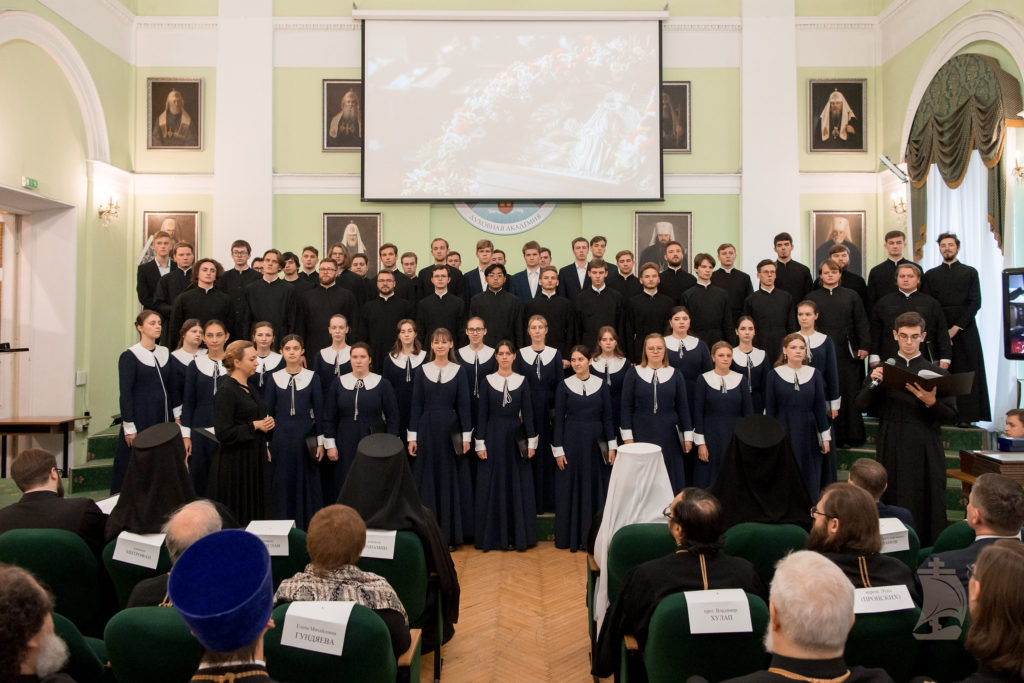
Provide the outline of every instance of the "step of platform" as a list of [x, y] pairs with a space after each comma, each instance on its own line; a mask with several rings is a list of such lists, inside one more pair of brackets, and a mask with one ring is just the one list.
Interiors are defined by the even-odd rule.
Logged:
[[[70, 493], [77, 495], [82, 492], [90, 491], [98, 491], [109, 492], [112, 476], [113, 462], [112, 458], [92, 460], [83, 465], [75, 467], [71, 473], [70, 484], [66, 484]], [[107, 497], [107, 493], [100, 497]]]
[[87, 461], [102, 460], [107, 460], [112, 461], [114, 457], [116, 449], [117, 441], [120, 429], [120, 425], [113, 425], [105, 430], [91, 434], [87, 439]]
[[[944, 450], [982, 450], [990, 448], [990, 433], [986, 430], [976, 427], [963, 428], [951, 426], [943, 426], [940, 431]], [[874, 444], [877, 436], [878, 428], [878, 420], [869, 417], [865, 422], [865, 429], [868, 444]]]

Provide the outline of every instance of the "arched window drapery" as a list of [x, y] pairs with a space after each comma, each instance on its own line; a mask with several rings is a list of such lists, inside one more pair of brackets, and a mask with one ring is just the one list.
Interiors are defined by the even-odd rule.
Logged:
[[973, 150], [977, 149], [988, 172], [988, 219], [993, 236], [1002, 249], [1005, 195], [1006, 191], [1003, 158], [1007, 118], [1014, 119], [1022, 107], [1021, 87], [1013, 76], [1002, 70], [994, 58], [977, 54], [963, 54], [951, 58], [933, 77], [918, 107], [911, 130], [905, 154], [911, 185], [912, 240], [915, 260], [920, 261], [927, 238], [927, 184], [931, 166], [935, 163], [946, 186], [954, 189], [962, 183]]

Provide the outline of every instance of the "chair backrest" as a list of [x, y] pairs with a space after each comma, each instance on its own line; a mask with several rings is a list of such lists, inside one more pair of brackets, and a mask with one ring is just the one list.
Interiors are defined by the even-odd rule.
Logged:
[[613, 605], [629, 570], [645, 562], [671, 554], [676, 551], [676, 544], [665, 523], [630, 524], [621, 528], [614, 534], [609, 545], [607, 567], [603, 568], [608, 584], [608, 600]]
[[775, 524], [747, 522], [734, 525], [725, 532], [725, 542], [723, 550], [727, 555], [744, 558], [753, 564], [758, 574], [766, 586], [770, 585], [778, 561], [791, 551], [805, 548], [808, 533], [802, 528], [792, 524]]
[[752, 632], [746, 633], [712, 634], [690, 634], [686, 597], [682, 592], [661, 599], [649, 624], [648, 639], [643, 652], [643, 661], [651, 683], [687, 680], [690, 676], [699, 675], [710, 681], [719, 681], [744, 675], [763, 669], [766, 657], [763, 641], [769, 618], [768, 608], [760, 597], [747, 594], [751, 617]]
[[896, 611], [856, 615], [855, 623], [848, 636], [844, 656], [846, 663], [852, 666], [877, 667], [884, 668], [895, 681], [907, 681], [912, 677], [921, 641], [914, 638], [913, 631], [920, 616], [920, 609], [916, 608]]
[[139, 607], [124, 610], [114, 615], [107, 624], [104, 634], [109, 659], [115, 678], [120, 681], [146, 681], [150, 683], [187, 683], [196, 671], [204, 650], [175, 609], [170, 607]]
[[271, 568], [274, 590], [276, 591], [282, 581], [293, 576], [297, 573], [303, 571], [310, 561], [306, 545], [307, 537], [307, 532], [297, 528], [292, 528], [289, 532], [288, 538], [289, 552], [287, 556], [271, 556]]
[[305, 683], [334, 683], [344, 681], [358, 681], [362, 683], [393, 683], [397, 676], [397, 665], [393, 652], [389, 633], [385, 624], [373, 611], [361, 605], [354, 605], [346, 630], [342, 656], [336, 656], [282, 645], [281, 640], [288, 604], [277, 606], [273, 612], [274, 628], [267, 631], [264, 637], [264, 645], [270, 677], [280, 681], [301, 681]]
[[0, 562], [19, 566], [31, 572], [53, 593], [56, 602], [55, 611], [67, 617], [83, 632], [98, 632], [98, 626], [101, 622], [102, 603], [98, 564], [94, 555], [82, 538], [70, 531], [54, 529], [16, 529], [0, 534]]
[[920, 552], [920, 540], [914, 529], [904, 523], [904, 525], [908, 532], [909, 549], [885, 554], [891, 557], [898, 559], [909, 567], [915, 573], [919, 565], [918, 557]]
[[405, 530], [397, 532], [394, 558], [390, 560], [361, 557], [356, 565], [362, 570], [372, 572], [385, 578], [396, 592], [407, 612], [411, 628], [423, 628], [426, 608], [429, 576], [424, 549], [421, 540], [414, 532]]
[[86, 640], [79, 630], [71, 621], [59, 614], [53, 613], [54, 633], [63, 640], [68, 647], [69, 655], [68, 661], [61, 671], [68, 674], [78, 683], [105, 683], [105, 664]]
[[966, 548], [974, 542], [975, 538], [975, 531], [968, 524], [965, 520], [961, 520], [942, 530], [937, 537], [930, 553], [937, 553]]
[[107, 544], [102, 553], [102, 562], [113, 583], [120, 609], [123, 609], [127, 603], [133, 589], [140, 581], [167, 573], [171, 568], [171, 561], [166, 546], [161, 546], [157, 567], [152, 569], [116, 560], [113, 557], [117, 542], [115, 538]]

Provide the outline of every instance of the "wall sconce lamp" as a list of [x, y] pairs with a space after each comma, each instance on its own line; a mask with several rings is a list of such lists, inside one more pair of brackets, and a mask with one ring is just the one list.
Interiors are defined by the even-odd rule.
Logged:
[[901, 215], [906, 214], [907, 210], [904, 198], [900, 192], [893, 192], [891, 195], [891, 209], [895, 215]]
[[1024, 183], [1024, 168], [1021, 164], [1021, 152], [1018, 150], [1015, 155], [1015, 165], [1012, 171], [1017, 183]]
[[106, 203], [100, 203], [98, 210], [98, 214], [103, 224], [108, 225], [112, 219], [116, 219], [119, 215], [120, 208], [118, 202], [111, 196]]

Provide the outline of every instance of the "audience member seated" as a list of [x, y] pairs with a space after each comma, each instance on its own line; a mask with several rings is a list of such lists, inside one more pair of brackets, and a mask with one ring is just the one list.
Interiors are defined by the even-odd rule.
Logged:
[[832, 484], [825, 489], [818, 503], [810, 510], [813, 522], [807, 541], [807, 550], [819, 552], [837, 565], [856, 588], [862, 588], [905, 584], [916, 604], [922, 604], [915, 578], [909, 567], [896, 558], [881, 553], [882, 543], [876, 507], [866, 491], [850, 484], [841, 482]]
[[409, 647], [411, 642], [407, 614], [398, 596], [387, 580], [376, 574], [364, 571], [355, 566], [365, 545], [367, 527], [357, 512], [349, 506], [335, 504], [323, 508], [314, 514], [308, 529], [307, 547], [311, 561], [305, 570], [282, 582], [275, 595], [275, 604], [302, 601], [352, 601], [375, 611], [385, 623], [391, 636], [392, 649], [397, 660]]
[[0, 533], [15, 529], [32, 529], [47, 528], [67, 530], [80, 535], [98, 557], [103, 546], [106, 517], [93, 501], [87, 498], [66, 498], [55, 455], [42, 449], [28, 449], [19, 454], [11, 464], [11, 477], [23, 494], [20, 500], [0, 510]]
[[[459, 620], [460, 586], [450, 552], [431, 509], [422, 505], [407, 459], [406, 451], [400, 438], [381, 433], [367, 436], [359, 442], [355, 459], [347, 475], [337, 502], [353, 508], [369, 528], [391, 530], [411, 530], [418, 536], [423, 546], [429, 571], [437, 574], [444, 619], [442, 642], [447, 642], [454, 632], [454, 624]], [[439, 642], [433, 620], [428, 620], [423, 629], [423, 652], [432, 651]], [[427, 613], [433, 613], [437, 606], [432, 601], [427, 604]]]
[[[678, 592], [717, 589], [737, 588], [767, 599], [767, 591], [752, 564], [745, 559], [726, 556], [721, 552], [724, 518], [721, 503], [705, 490], [690, 487], [680, 492], [672, 502], [668, 518], [668, 526], [678, 548], [674, 554], [646, 562], [634, 568], [626, 575], [619, 596], [606, 615], [598, 640], [595, 673], [602, 676], [611, 676], [617, 669], [623, 635], [634, 635], [641, 649], [646, 645], [648, 625], [657, 605], [664, 597]], [[642, 671], [631, 672], [630, 680], [643, 680]]]
[[874, 499], [877, 509], [879, 518], [896, 518], [909, 527], [914, 529], [914, 522], [911, 512], [903, 507], [883, 503], [879, 500], [888, 486], [888, 477], [884, 465], [871, 458], [860, 458], [851, 465], [849, 472], [849, 483], [863, 489]]
[[1024, 593], [1020, 589], [1024, 582], [1024, 545], [1008, 540], [1000, 540], [980, 551], [968, 588], [971, 623], [966, 642], [966, 648], [979, 662], [979, 671], [964, 680], [969, 683], [1024, 682]]
[[[196, 541], [208, 535], [221, 530], [222, 526], [221, 516], [216, 507], [208, 500], [197, 500], [187, 504], [174, 513], [163, 526], [161, 530], [165, 535], [165, 543], [173, 566], [184, 551]], [[167, 591], [169, 572], [158, 576], [142, 580], [134, 587], [125, 607], [162, 606], [170, 606]]]
[[795, 681], [829, 681], [847, 683], [887, 683], [893, 680], [882, 668], [847, 667], [843, 657], [847, 635], [854, 622], [854, 588], [834, 564], [816, 552], [797, 551], [779, 561], [771, 586], [769, 607], [770, 621], [764, 645], [772, 657], [768, 670], [732, 679], [729, 683], [791, 683]]
[[263, 653], [263, 634], [272, 627], [273, 589], [270, 557], [263, 541], [246, 531], [230, 529], [216, 532], [197, 541], [184, 552], [173, 567], [168, 584], [168, 594], [175, 608], [205, 651], [192, 681], [208, 681], [256, 683], [270, 681]]
[[0, 565], [0, 681], [16, 683], [75, 683], [71, 677], [57, 672], [64, 667], [69, 655], [67, 645], [55, 634], [52, 614], [54, 605], [53, 598], [39, 584], [29, 572], [14, 566]]
[[1024, 409], [1017, 408], [1008, 411], [1005, 419], [1004, 436], [1008, 438], [1024, 438]]
[[1000, 539], [1021, 540], [1021, 528], [1024, 523], [1024, 491], [1019, 484], [1005, 476], [993, 473], [985, 473], [978, 477], [970, 493], [965, 515], [967, 523], [975, 532], [975, 541], [966, 548], [939, 553], [928, 557], [922, 565], [927, 566], [935, 558], [941, 560], [944, 568], [953, 568], [966, 589], [969, 577], [969, 566], [976, 562], [980, 552]]

